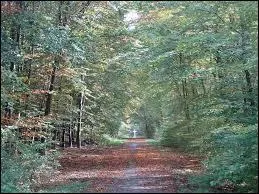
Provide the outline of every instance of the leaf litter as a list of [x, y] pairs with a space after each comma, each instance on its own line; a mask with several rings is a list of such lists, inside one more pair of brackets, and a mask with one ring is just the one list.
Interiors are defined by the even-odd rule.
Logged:
[[202, 166], [198, 157], [175, 151], [157, 148], [148, 144], [145, 139], [128, 139], [123, 145], [119, 146], [102, 147], [96, 146], [87, 146], [80, 149], [76, 148], [65, 148], [62, 152], [61, 156], [59, 159], [61, 166], [59, 170], [47, 183], [43, 183], [40, 187], [48, 187], [52, 185], [70, 184], [72, 182], [86, 182], [86, 187], [79, 191], [85, 193], [100, 192], [123, 193], [135, 193], [158, 192], [177, 192], [179, 188], [184, 185], [188, 186], [187, 179], [188, 175], [202, 172]]

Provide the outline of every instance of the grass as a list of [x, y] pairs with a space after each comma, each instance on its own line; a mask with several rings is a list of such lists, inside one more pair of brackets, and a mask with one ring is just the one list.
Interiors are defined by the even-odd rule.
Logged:
[[76, 181], [78, 182], [73, 182], [59, 185], [53, 186], [52, 187], [43, 189], [38, 192], [41, 193], [81, 193], [89, 184], [90, 183], [86, 182]]

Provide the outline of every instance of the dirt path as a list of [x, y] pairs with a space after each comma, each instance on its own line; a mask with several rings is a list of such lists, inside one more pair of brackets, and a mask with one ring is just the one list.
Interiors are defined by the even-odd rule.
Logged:
[[198, 173], [201, 171], [199, 159], [196, 157], [177, 152], [173, 152], [165, 149], [161, 150], [148, 145], [144, 139], [129, 139], [126, 143], [119, 147], [101, 148], [81, 148], [83, 149], [69, 148], [65, 149], [60, 160], [61, 165], [62, 167], [57, 175], [50, 180], [53, 184], [57, 184], [72, 181], [87, 181], [91, 184], [82, 192], [92, 192], [131, 193], [162, 192], [177, 192], [180, 185], [186, 185], [186, 179], [189, 173]]

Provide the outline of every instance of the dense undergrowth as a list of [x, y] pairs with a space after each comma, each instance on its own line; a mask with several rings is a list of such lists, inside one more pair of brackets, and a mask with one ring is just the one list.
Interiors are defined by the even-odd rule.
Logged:
[[[195, 124], [192, 126], [189, 125], [189, 132], [186, 125], [177, 125], [169, 129], [165, 130], [160, 140], [155, 142], [155, 144], [174, 148], [179, 148], [190, 153], [195, 153], [205, 158], [203, 161], [204, 170], [204, 174], [197, 176], [197, 175], [189, 177], [189, 184], [191, 185], [189, 190], [184, 187], [183, 192], [253, 192], [258, 192], [258, 125], [227, 124], [220, 119], [215, 122], [215, 118], [206, 118], [207, 122], [199, 123], [199, 125]], [[205, 133], [203, 129], [206, 129]]]
[[[59, 166], [57, 159], [59, 154], [56, 150], [45, 150], [48, 147], [48, 143], [36, 143], [38, 142], [30, 143], [25, 143], [18, 140], [14, 134], [12, 129], [8, 129], [4, 128], [6, 129], [1, 129], [1, 135], [2, 139], [1, 144], [1, 192], [5, 193], [24, 192], [30, 192], [33, 190], [33, 186], [36, 185], [42, 181], [48, 179], [52, 174]], [[45, 151], [45, 154], [41, 154], [44, 153], [39, 151], [44, 149]]]

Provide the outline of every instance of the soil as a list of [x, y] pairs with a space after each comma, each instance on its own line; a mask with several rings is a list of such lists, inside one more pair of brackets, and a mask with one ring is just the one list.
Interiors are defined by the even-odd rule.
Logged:
[[183, 187], [188, 187], [187, 178], [190, 174], [194, 174], [201, 173], [202, 171], [200, 160], [197, 156], [190, 155], [177, 151], [173, 151], [169, 149], [162, 149], [149, 145], [145, 139], [128, 139], [123, 145], [107, 147], [89, 146], [81, 149], [73, 148], [66, 148], [62, 153], [60, 160], [61, 167], [58, 173], [50, 179], [48, 183], [41, 186], [43, 187], [62, 184], [75, 181], [88, 182], [89, 184], [86, 188], [81, 191], [84, 193], [102, 192], [115, 193], [130, 193], [179, 192], [179, 189]]

